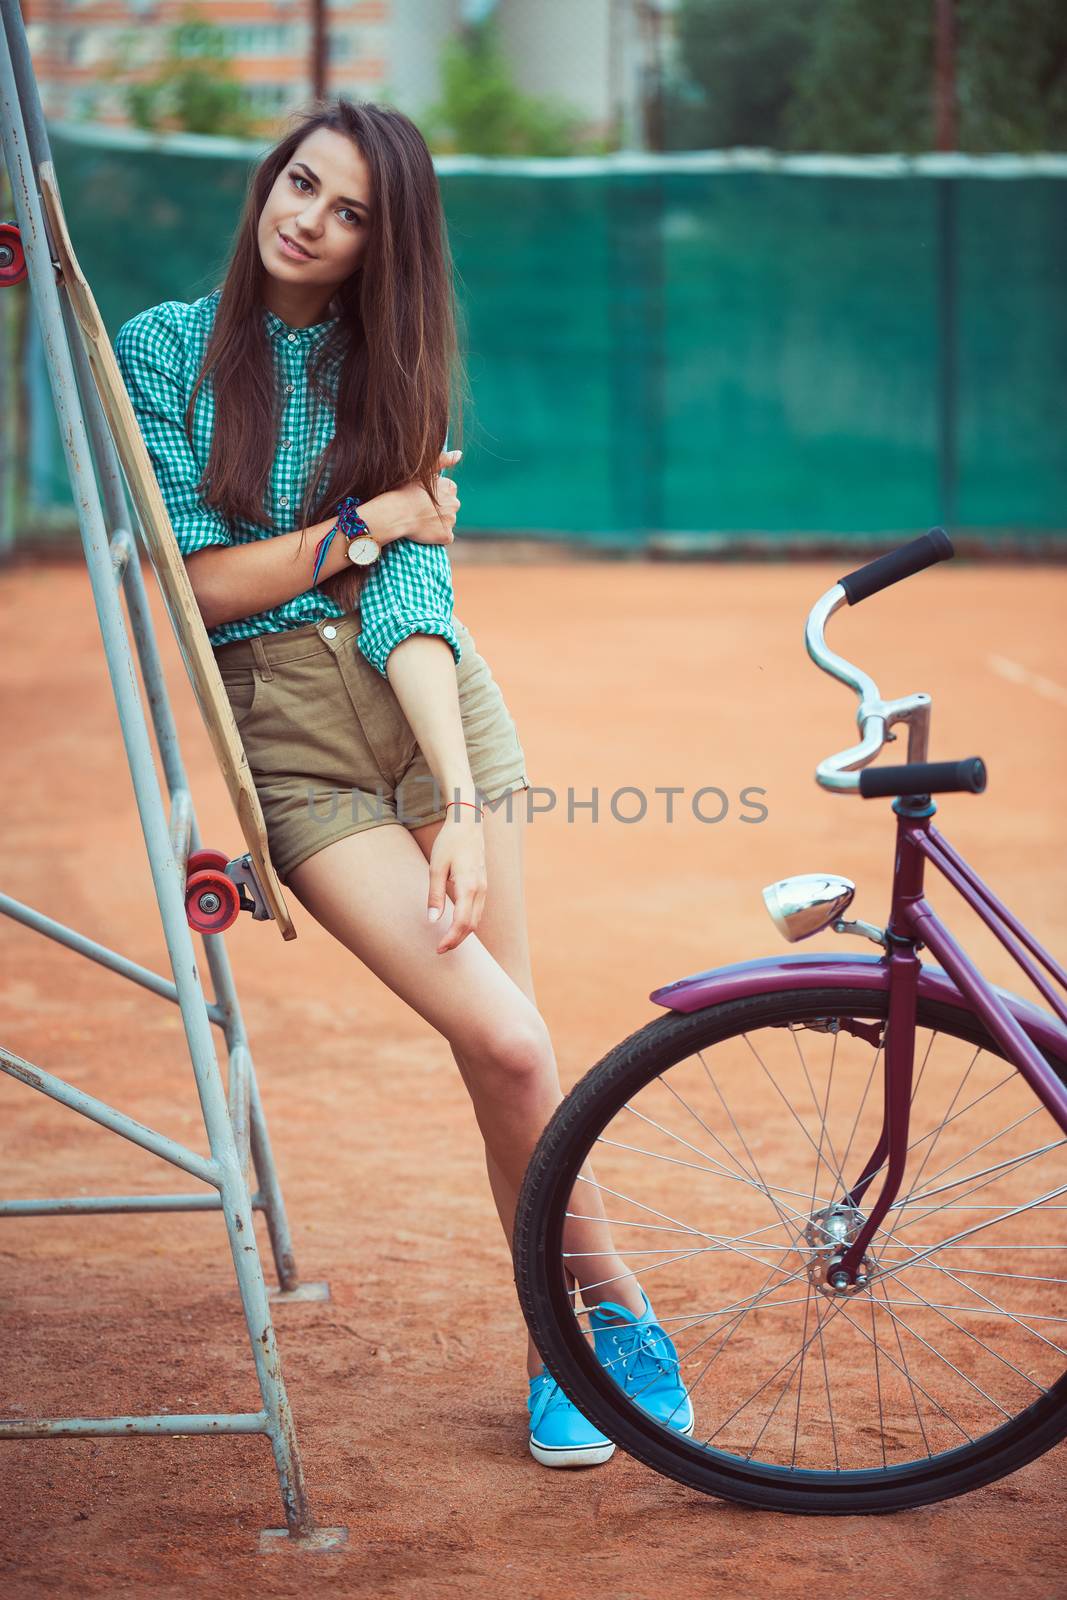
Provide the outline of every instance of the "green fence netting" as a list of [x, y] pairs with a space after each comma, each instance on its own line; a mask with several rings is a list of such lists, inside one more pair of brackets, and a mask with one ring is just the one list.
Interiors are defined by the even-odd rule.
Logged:
[[[438, 163], [467, 330], [473, 409], [466, 419], [462, 526], [465, 533], [541, 534], [641, 549], [653, 540], [683, 546], [911, 533], [939, 520], [993, 541], [1067, 538], [1067, 450], [1061, 412], [1067, 360], [1067, 158], [777, 158], [755, 151], [670, 157], [518, 162], [449, 158]], [[139, 309], [169, 298], [193, 299], [217, 286], [258, 146], [229, 140], [147, 136], [64, 125], [49, 129], [72, 236], [110, 332]], [[71, 503], [39, 353], [31, 339], [24, 376], [32, 410], [31, 495], [38, 505]]]

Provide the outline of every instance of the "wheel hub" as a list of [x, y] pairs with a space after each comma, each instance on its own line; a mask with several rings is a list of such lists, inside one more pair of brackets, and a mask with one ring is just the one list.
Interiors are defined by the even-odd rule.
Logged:
[[874, 1266], [866, 1255], [861, 1259], [854, 1282], [848, 1282], [840, 1271], [840, 1264], [867, 1219], [857, 1207], [838, 1201], [813, 1214], [805, 1229], [804, 1237], [810, 1253], [807, 1268], [809, 1279], [818, 1292], [832, 1298], [856, 1295], [867, 1288]]

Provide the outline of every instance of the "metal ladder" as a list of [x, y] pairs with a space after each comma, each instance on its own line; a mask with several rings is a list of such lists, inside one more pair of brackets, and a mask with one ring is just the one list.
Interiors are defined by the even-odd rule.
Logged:
[[[272, 1445], [286, 1527], [262, 1530], [260, 1550], [279, 1549], [283, 1540], [310, 1550], [335, 1549], [346, 1540], [345, 1528], [317, 1529], [311, 1513], [271, 1315], [270, 1300], [327, 1300], [327, 1284], [300, 1284], [251, 1052], [222, 935], [202, 936], [215, 998], [205, 995], [185, 904], [185, 863], [201, 839], [183, 764], [125, 500], [121, 470], [67, 296], [58, 283], [37, 181], [39, 167], [52, 159], [18, 0], [0, 0], [0, 129], [35, 315], [41, 333], [100, 630], [172, 972], [168, 979], [2, 893], [1, 912], [179, 1006], [211, 1152], [207, 1158], [1, 1047], [0, 1070], [162, 1158], [207, 1187], [194, 1193], [0, 1200], [0, 1218], [67, 1214], [223, 1211], [262, 1401], [260, 1411], [101, 1417], [0, 1419], [0, 1439], [262, 1434]], [[168, 791], [169, 809], [160, 789], [118, 589], [124, 592], [145, 695]], [[264, 1213], [280, 1289], [267, 1291], [254, 1225], [255, 1211]], [[221, 1029], [228, 1053], [225, 1085], [211, 1027]]]

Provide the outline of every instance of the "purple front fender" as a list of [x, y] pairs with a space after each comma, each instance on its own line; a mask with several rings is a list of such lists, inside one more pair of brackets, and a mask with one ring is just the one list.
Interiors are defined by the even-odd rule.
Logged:
[[[889, 965], [884, 956], [802, 953], [772, 956], [697, 973], [654, 990], [649, 997], [656, 1005], [689, 1014], [710, 1006], [783, 989], [812, 990], [830, 988], [888, 991]], [[1007, 990], [992, 985], [994, 994], [1000, 999], [1040, 1049], [1067, 1062], [1067, 1031], [1055, 1017]], [[923, 965], [918, 984], [918, 997], [969, 1008], [949, 975], [937, 965]]]

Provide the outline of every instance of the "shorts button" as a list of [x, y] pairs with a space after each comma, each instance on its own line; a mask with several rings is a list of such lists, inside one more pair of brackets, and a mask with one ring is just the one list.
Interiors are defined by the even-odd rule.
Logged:
[[332, 625], [327, 625], [322, 629], [323, 637], [327, 639], [332, 639], [336, 637], [337, 629]]

